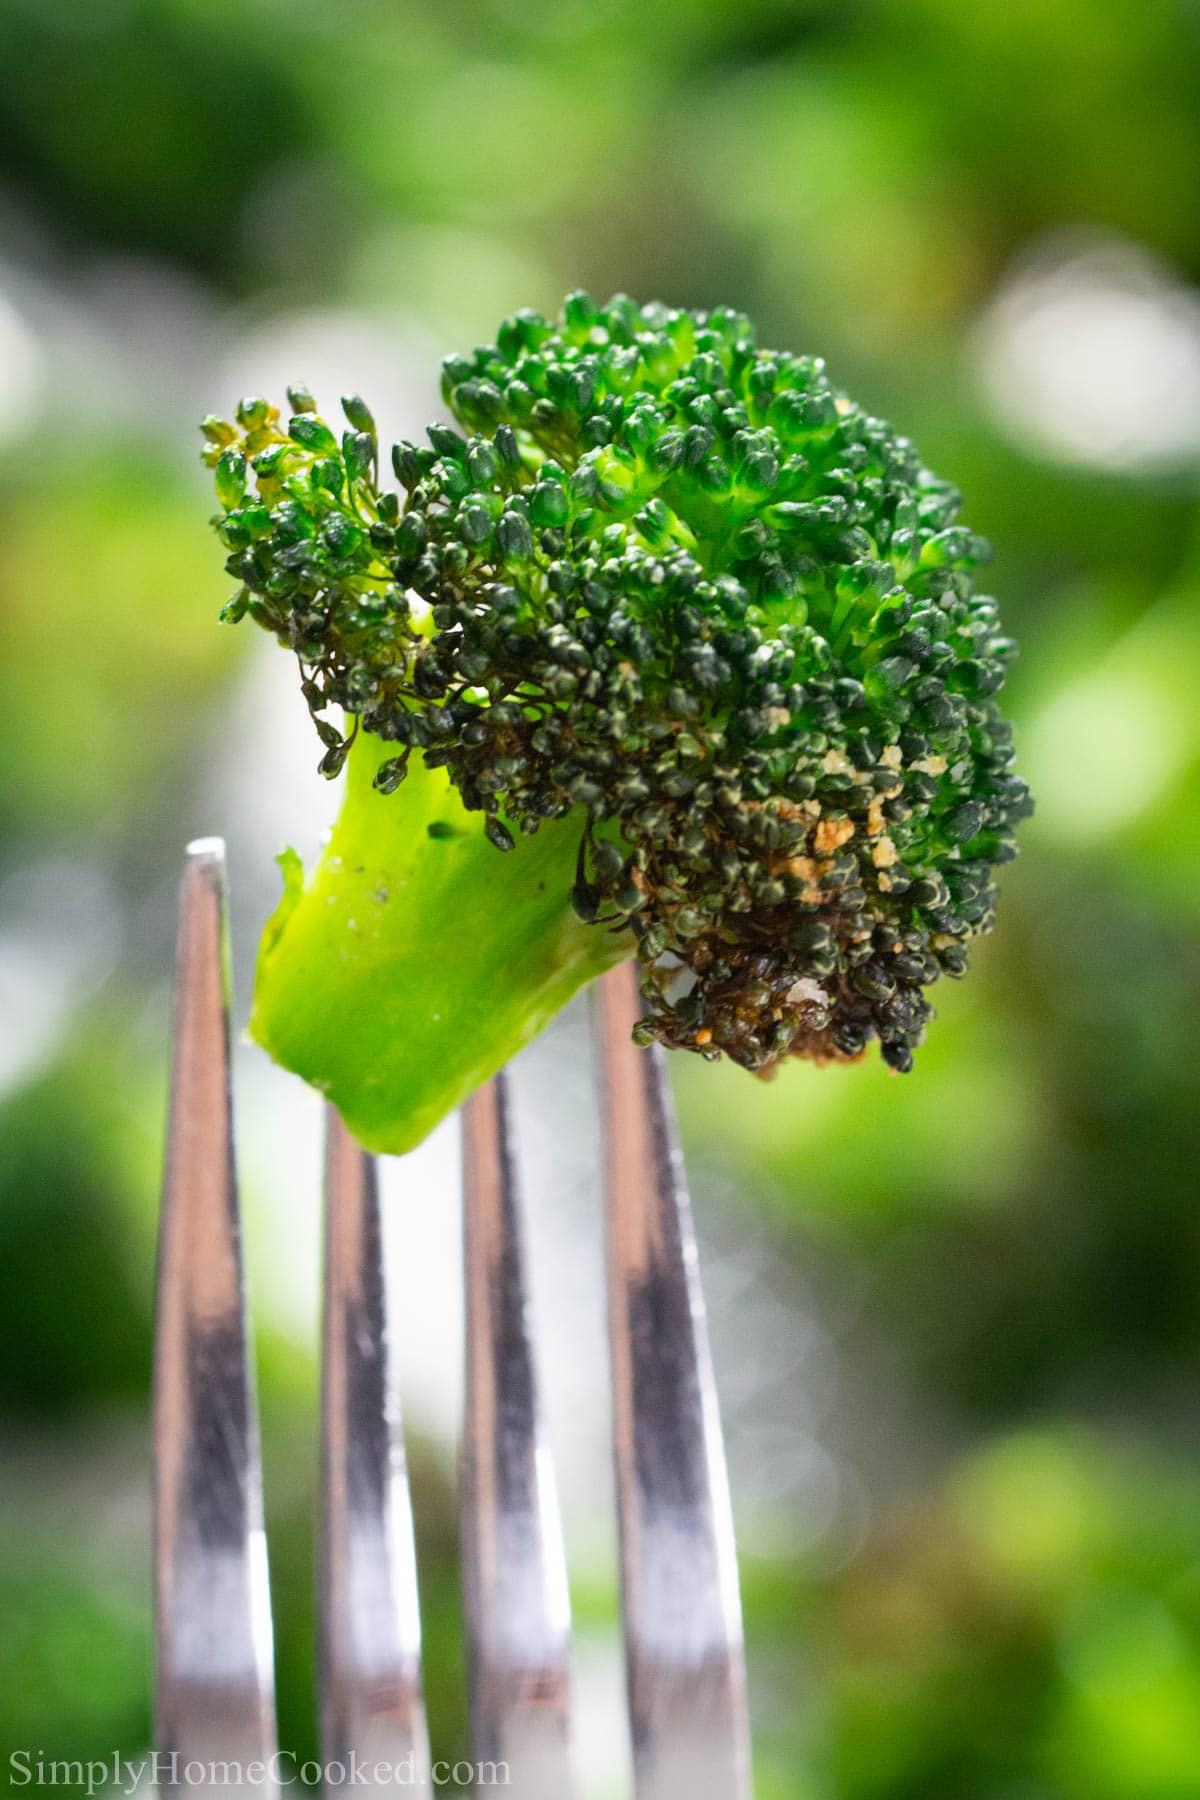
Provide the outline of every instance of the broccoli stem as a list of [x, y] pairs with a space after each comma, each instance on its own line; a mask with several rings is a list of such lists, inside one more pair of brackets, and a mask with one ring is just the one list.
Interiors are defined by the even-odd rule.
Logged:
[[286, 895], [265, 929], [259, 953], [251, 1034], [280, 1064], [304, 1078], [332, 1100], [359, 1141], [377, 1152], [401, 1153], [415, 1147], [435, 1125], [542, 1029], [580, 987], [635, 952], [632, 934], [581, 922], [569, 903], [587, 809], [544, 824], [512, 854], [500, 854], [461, 803], [444, 770], [426, 768], [416, 757], [398, 794], [384, 797], [372, 784], [376, 769], [397, 747], [361, 732], [347, 760], [347, 786], [340, 815], [320, 861], [305, 882], [295, 853], [285, 853]]

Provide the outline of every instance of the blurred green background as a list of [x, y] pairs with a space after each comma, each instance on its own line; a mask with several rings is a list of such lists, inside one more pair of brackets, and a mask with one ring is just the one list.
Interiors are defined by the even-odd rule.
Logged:
[[[0, 0], [0, 1331], [0, 1745], [65, 1757], [137, 1753], [148, 1741], [147, 1377], [174, 882], [185, 837], [218, 829], [230, 838], [241, 978], [276, 885], [270, 856], [285, 837], [311, 850], [331, 808], [285, 659], [215, 621], [225, 593], [194, 421], [298, 377], [327, 398], [361, 387], [393, 433], [435, 417], [438, 356], [483, 340], [515, 305], [552, 308], [569, 286], [748, 309], [766, 342], [824, 353], [839, 384], [911, 433], [997, 548], [993, 579], [1023, 653], [1008, 690], [1039, 811], [967, 984], [947, 988], [915, 1075], [793, 1067], [772, 1084], [680, 1059], [674, 1073], [700, 1219], [738, 1510], [762, 1800], [1195, 1800], [1200, 1794], [1200, 1100], [1194, 1039], [1200, 995], [1200, 539], [1200, 107], [1200, 12], [1193, 0], [810, 0], [475, 0]], [[251, 1274], [257, 1304], [283, 1742], [309, 1753], [317, 1118], [298, 1086], [243, 1053], [239, 1068]], [[583, 1022], [574, 1016], [524, 1059], [544, 1308], [562, 1368], [551, 1396], [571, 1541], [587, 1795], [622, 1792], [592, 1155], [546, 1140], [532, 1090], [557, 1079], [563, 1117], [588, 1121]], [[465, 1752], [453, 1566], [453, 1142], [446, 1135], [395, 1194], [401, 1282], [428, 1290], [407, 1321], [406, 1404], [417, 1485], [433, 1734], [443, 1755]], [[554, 1294], [594, 1295], [576, 1336]]]

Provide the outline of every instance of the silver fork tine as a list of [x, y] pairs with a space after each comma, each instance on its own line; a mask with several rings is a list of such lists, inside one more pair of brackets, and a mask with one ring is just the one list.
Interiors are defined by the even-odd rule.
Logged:
[[400, 1786], [418, 1796], [429, 1796], [429, 1759], [420, 1670], [420, 1625], [411, 1510], [398, 1412], [390, 1366], [376, 1162], [352, 1140], [334, 1108], [326, 1110], [325, 1230], [319, 1605], [319, 1696], [323, 1761], [350, 1770], [356, 1758], [366, 1785]]
[[614, 1435], [629, 1706], [638, 1800], [745, 1800], [751, 1791], [741, 1618], [730, 1502], [690, 1210], [661, 1051], [636, 1048], [629, 1035], [641, 1012], [635, 963], [613, 970], [601, 983], [599, 1015], [608, 1217], [609, 1299]]
[[238, 1770], [266, 1797], [276, 1792], [272, 1638], [254, 1379], [243, 1279], [229, 1075], [229, 961], [224, 846], [217, 838], [190, 843], [182, 883], [175, 977], [171, 1089], [158, 1262], [154, 1392], [156, 1671], [156, 1744], [160, 1754], [160, 1788], [184, 1789], [188, 1762], [227, 1764], [230, 1779], [204, 1783], [209, 1794], [239, 1789]]
[[568, 1653], [569, 1615], [566, 1575], [552, 1467], [541, 1436], [536, 1376], [528, 1329], [517, 1187], [512, 1158], [504, 1077], [499, 1076], [473, 1095], [462, 1111], [466, 1349], [465, 1410], [460, 1489], [463, 1578], [473, 1745], [476, 1761], [505, 1761], [516, 1800], [570, 1800]]

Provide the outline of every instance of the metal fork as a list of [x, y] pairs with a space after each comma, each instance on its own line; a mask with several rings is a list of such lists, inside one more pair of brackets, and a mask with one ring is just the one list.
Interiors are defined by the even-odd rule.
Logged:
[[[276, 1794], [295, 1768], [276, 1756], [270, 1608], [252, 1351], [241, 1250], [229, 1060], [229, 960], [224, 845], [207, 838], [189, 845], [182, 884], [175, 983], [171, 1091], [160, 1237], [154, 1395], [156, 1662], [156, 1766], [160, 1788]], [[689, 1208], [660, 1053], [634, 1048], [629, 1034], [640, 1009], [632, 964], [602, 981], [596, 1025], [605, 1154], [612, 1406], [625, 1656], [637, 1800], [746, 1800], [751, 1790], [741, 1623], [728, 1488]], [[498, 1784], [522, 1800], [571, 1800], [568, 1592], [552, 1465], [542, 1431], [523, 1264], [519, 1187], [503, 1076], [473, 1095], [462, 1114], [466, 1371], [460, 1498], [465, 1629], [476, 1792]], [[388, 1786], [428, 1799], [445, 1780], [430, 1763], [422, 1693], [416, 1555], [389, 1344], [376, 1165], [327, 1110], [320, 1493], [318, 1694], [324, 1783]]]

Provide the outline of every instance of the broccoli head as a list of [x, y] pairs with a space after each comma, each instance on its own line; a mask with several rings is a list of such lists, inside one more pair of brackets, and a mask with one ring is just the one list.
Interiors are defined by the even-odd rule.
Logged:
[[996, 700], [1015, 646], [1001, 631], [996, 600], [973, 589], [988, 544], [958, 523], [959, 493], [924, 467], [913, 445], [831, 386], [820, 359], [759, 349], [746, 317], [574, 295], [555, 322], [525, 311], [504, 322], [496, 344], [445, 360], [442, 392], [461, 430], [431, 425], [427, 445], [393, 449], [394, 488], [381, 478], [374, 420], [361, 398], [343, 402], [349, 428], [337, 437], [305, 390], [292, 389], [287, 422], [260, 399], [205, 427], [223, 511], [216, 523], [240, 587], [225, 616], [249, 615], [295, 652], [330, 775], [367, 733], [373, 789], [401, 804], [416, 771], [440, 770], [489, 846], [511, 855], [513, 882], [536, 835], [571, 836], [565, 894], [579, 921], [611, 940], [604, 956], [637, 953], [647, 1009], [638, 1036], [764, 1072], [784, 1058], [855, 1059], [874, 1038], [892, 1069], [908, 1070], [931, 1013], [925, 990], [942, 974], [962, 974], [970, 940], [993, 923], [996, 867], [1015, 855], [1014, 827], [1031, 807]]

